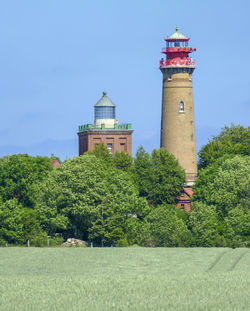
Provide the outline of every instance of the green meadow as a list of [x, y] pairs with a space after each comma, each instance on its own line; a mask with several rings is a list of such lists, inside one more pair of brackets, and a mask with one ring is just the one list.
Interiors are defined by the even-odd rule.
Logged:
[[21, 248], [8, 247], [0, 249], [0, 311], [57, 310], [131, 310], [224, 310], [250, 310], [250, 249], [210, 248], [60, 248]]

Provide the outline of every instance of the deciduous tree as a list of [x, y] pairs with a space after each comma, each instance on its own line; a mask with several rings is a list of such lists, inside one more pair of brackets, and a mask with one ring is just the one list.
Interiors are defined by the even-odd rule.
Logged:
[[141, 209], [147, 205], [146, 201], [138, 197], [138, 192], [131, 179], [130, 175], [111, 166], [107, 166], [103, 160], [93, 155], [87, 154], [65, 162], [56, 170], [52, 171], [50, 175], [39, 188], [38, 198], [40, 203], [37, 207], [45, 230], [49, 232], [61, 228], [62, 232], [67, 226], [69, 233], [79, 238], [87, 240], [91, 239], [97, 243], [103, 242], [107, 244], [111, 244], [125, 237], [126, 233], [126, 223], [128, 219], [140, 213]]
[[189, 218], [189, 225], [193, 234], [195, 241], [196, 246], [209, 247], [216, 245], [216, 241], [219, 236], [219, 222], [215, 207], [211, 205], [209, 206], [204, 204], [200, 202], [195, 202], [192, 207]]
[[[225, 160], [220, 166], [215, 169], [215, 173], [212, 180], [211, 178], [207, 183], [203, 178], [202, 181], [198, 178], [197, 183], [194, 190], [198, 192], [196, 199], [198, 198], [202, 202], [207, 205], [214, 205], [216, 208], [216, 210], [221, 219], [226, 216], [229, 211], [236, 207], [243, 208], [249, 208], [248, 204], [250, 195], [249, 191], [250, 177], [250, 156], [235, 156], [234, 158]], [[211, 168], [211, 166], [206, 169], [206, 173], [210, 174], [209, 173], [215, 168], [214, 164]]]
[[151, 157], [142, 147], [138, 151], [136, 155], [135, 164], [135, 180], [138, 185], [140, 195], [146, 197], [149, 202], [154, 205], [165, 203], [172, 204], [176, 199], [176, 198], [180, 193], [184, 186], [185, 180], [185, 175], [184, 171], [180, 166], [178, 162], [173, 155], [169, 154], [167, 150], [163, 148], [153, 150]]
[[25, 207], [34, 207], [35, 202], [34, 195], [33, 187], [35, 183], [44, 179], [53, 168], [48, 157], [33, 157], [26, 154], [20, 154], [16, 155], [8, 156], [0, 159], [0, 194], [4, 202], [11, 199], [16, 199]]
[[232, 124], [231, 127], [225, 126], [219, 135], [214, 137], [211, 141], [200, 150], [199, 155], [199, 168], [204, 168], [206, 167], [218, 159], [218, 158], [223, 157], [226, 155], [250, 155], [250, 127], [246, 128], [240, 125], [236, 126]]
[[146, 246], [176, 247], [179, 246], [190, 246], [192, 238], [191, 234], [182, 218], [183, 217], [179, 217], [177, 210], [175, 206], [167, 205], [164, 204], [152, 209], [148, 216], [146, 217], [141, 230], [142, 240], [141, 238], [141, 243]]

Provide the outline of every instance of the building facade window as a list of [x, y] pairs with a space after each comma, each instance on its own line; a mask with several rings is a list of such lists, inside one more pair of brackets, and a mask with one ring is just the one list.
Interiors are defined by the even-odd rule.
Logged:
[[107, 143], [107, 148], [110, 153], [113, 153], [113, 145], [109, 143], [108, 145]]
[[181, 204], [181, 209], [184, 210], [185, 208], [185, 204]]
[[182, 101], [180, 101], [179, 106], [179, 111], [180, 113], [184, 113], [184, 102]]

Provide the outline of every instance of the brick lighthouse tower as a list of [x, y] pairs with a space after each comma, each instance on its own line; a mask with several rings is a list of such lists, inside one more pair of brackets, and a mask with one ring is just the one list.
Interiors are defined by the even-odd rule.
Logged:
[[161, 147], [165, 148], [178, 159], [181, 166], [185, 169], [187, 186], [192, 186], [194, 182], [197, 171], [195, 132], [193, 95], [192, 80], [192, 74], [195, 68], [195, 61], [190, 58], [189, 54], [197, 49], [188, 46], [189, 39], [181, 34], [176, 27], [176, 32], [165, 39], [167, 48], [163, 48], [162, 53], [166, 55], [165, 60], [162, 58], [160, 62], [160, 69], [163, 75], [162, 106], [161, 129]]

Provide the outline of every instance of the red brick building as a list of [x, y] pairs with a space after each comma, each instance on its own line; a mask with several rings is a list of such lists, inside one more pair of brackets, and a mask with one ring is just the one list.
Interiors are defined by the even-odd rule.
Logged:
[[108, 150], [112, 153], [124, 151], [131, 155], [132, 153], [132, 135], [133, 131], [130, 123], [124, 124], [119, 124], [116, 118], [116, 107], [113, 103], [107, 96], [107, 95], [104, 91], [102, 98], [96, 103], [95, 107], [95, 111], [94, 124], [87, 124], [79, 126], [79, 130], [78, 134], [79, 140], [79, 155], [81, 155], [85, 152], [89, 150], [93, 150], [96, 144], [103, 143], [107, 146]]
[[184, 187], [184, 188], [180, 196], [178, 197], [177, 198], [176, 202], [176, 206], [181, 209], [186, 210], [187, 213], [189, 213], [191, 209], [191, 198], [193, 195], [193, 191], [191, 187]]

